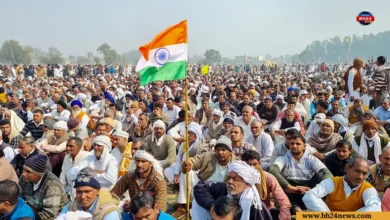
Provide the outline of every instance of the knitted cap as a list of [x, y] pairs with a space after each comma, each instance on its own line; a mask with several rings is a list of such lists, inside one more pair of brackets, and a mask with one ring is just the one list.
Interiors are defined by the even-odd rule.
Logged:
[[75, 181], [74, 188], [80, 187], [83, 186], [88, 186], [92, 187], [96, 189], [100, 189], [101, 187], [100, 183], [95, 179], [96, 175], [96, 171], [89, 167], [88, 167], [81, 169]]
[[231, 141], [226, 137], [221, 137], [217, 142], [215, 146], [215, 149], [219, 148], [223, 148], [231, 152], [232, 152], [232, 150]]
[[363, 114], [363, 118], [365, 116], [370, 116], [374, 118], [375, 120], [376, 116], [375, 114], [372, 110], [368, 110]]
[[77, 127], [79, 124], [78, 120], [75, 118], [69, 118], [68, 123], [67, 121], [67, 126], [69, 130], [71, 130]]
[[48, 158], [46, 155], [42, 154], [38, 154], [29, 158], [25, 161], [24, 168], [37, 175], [42, 175], [45, 173], [47, 164]]
[[378, 126], [375, 121], [369, 120], [365, 122], [364, 122], [363, 126], [363, 130], [364, 132], [367, 128], [372, 127], [376, 129], [377, 130], [378, 130]]

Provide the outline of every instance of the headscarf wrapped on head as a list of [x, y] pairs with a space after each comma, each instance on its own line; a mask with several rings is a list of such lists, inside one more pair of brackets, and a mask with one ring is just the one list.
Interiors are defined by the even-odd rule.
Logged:
[[136, 152], [133, 157], [134, 157], [129, 167], [129, 171], [131, 172], [135, 172], [136, 168], [135, 162], [137, 158], [149, 161], [152, 165], [154, 170], [158, 173], [163, 177], [164, 177], [163, 173], [163, 169], [159, 161], [154, 158], [153, 155], [149, 154], [147, 151], [143, 150], [138, 150]]
[[102, 153], [100, 157], [101, 162], [101, 166], [100, 169], [104, 169], [106, 167], [109, 158], [107, 156], [110, 152], [112, 149], [112, 145], [111, 141], [109, 137], [105, 135], [98, 135], [100, 136], [96, 136], [93, 140], [93, 144], [98, 144], [96, 145], [104, 146], [103, 152]]
[[223, 112], [221, 110], [215, 109], [214, 109], [212, 113], [214, 115], [216, 115], [220, 117], [218, 123], [217, 121], [216, 126], [218, 126], [222, 124], [223, 122], [223, 118], [224, 120], [223, 116]]
[[234, 161], [228, 165], [228, 173], [233, 172], [237, 173], [246, 183], [250, 185], [250, 187], [244, 190], [241, 194], [240, 198], [239, 203], [243, 210], [241, 220], [250, 220], [250, 212], [252, 205], [258, 210], [262, 210], [262, 203], [260, 198], [260, 194], [256, 188], [256, 184], [260, 184], [260, 180], [261, 176], [259, 172], [255, 169], [246, 163], [242, 161]]
[[152, 140], [151, 138], [152, 142], [156, 139], [157, 140], [156, 143], [157, 146], [160, 146], [164, 139], [165, 135], [158, 140], [157, 139], [155, 136], [154, 131], [155, 128], [163, 128], [165, 132], [166, 128], [166, 126], [164, 122], [162, 120], [158, 120], [153, 123], [153, 127]]

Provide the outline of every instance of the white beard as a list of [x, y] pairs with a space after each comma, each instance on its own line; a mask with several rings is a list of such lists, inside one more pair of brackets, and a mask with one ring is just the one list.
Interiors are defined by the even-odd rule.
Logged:
[[74, 117], [79, 116], [77, 115], [81, 112], [79, 111], [72, 111], [73, 116], [76, 116]]

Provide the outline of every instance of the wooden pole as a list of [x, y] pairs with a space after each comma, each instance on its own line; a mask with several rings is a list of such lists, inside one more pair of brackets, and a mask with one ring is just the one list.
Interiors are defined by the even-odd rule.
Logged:
[[[186, 154], [186, 162], [189, 163], [189, 147], [188, 128], [188, 116], [189, 106], [188, 95], [188, 78], [186, 78], [185, 81], [185, 126], [186, 134], [185, 138]], [[187, 196], [186, 205], [186, 219], [189, 220], [190, 218], [190, 179], [189, 172], [187, 172], [186, 175], [186, 192]]]

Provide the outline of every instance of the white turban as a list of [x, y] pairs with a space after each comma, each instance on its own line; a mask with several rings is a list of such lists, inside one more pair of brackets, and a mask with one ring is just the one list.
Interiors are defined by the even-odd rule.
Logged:
[[67, 131], [68, 129], [67, 122], [63, 121], [60, 121], [56, 122], [53, 126], [54, 129], [59, 130], [63, 130]]
[[277, 95], [276, 98], [277, 99], [275, 100], [280, 99], [284, 100], [283, 95]]
[[242, 161], [235, 161], [230, 163], [228, 167], [228, 173], [232, 172], [236, 172], [244, 181], [250, 185], [250, 187], [244, 190], [241, 194], [239, 203], [243, 210], [241, 220], [249, 220], [251, 206], [254, 205], [255, 209], [262, 210], [262, 205], [259, 193], [255, 185], [256, 184], [260, 184], [260, 179], [261, 177], [259, 172], [255, 169], [246, 163]]
[[153, 129], [156, 128], [164, 128], [162, 129], [166, 130], [166, 126], [164, 122], [160, 120], [158, 120], [154, 122], [153, 125]]
[[150, 154], [147, 151], [143, 150], [139, 150], [134, 154], [134, 158], [131, 162], [129, 169], [130, 172], [135, 172], [136, 167], [135, 162], [137, 158], [138, 158], [149, 161], [152, 165], [154, 170], [158, 173], [163, 177], [164, 177], [163, 173], [163, 169], [161, 165], [158, 160], [157, 160]]
[[86, 100], [87, 100], [87, 95], [83, 93], [79, 93], [77, 96], [78, 99], [83, 101]]
[[224, 119], [223, 116], [224, 113], [220, 110], [216, 109], [214, 109], [212, 113], [214, 115], [216, 115], [220, 117], [218, 122], [216, 123], [217, 125], [218, 126], [222, 124]]
[[112, 145], [111, 141], [109, 137], [105, 135], [98, 135], [100, 136], [96, 136], [93, 140], [93, 144], [95, 144], [103, 146], [109, 150], [107, 151], [111, 151], [112, 147]]
[[118, 130], [119, 131], [115, 131], [112, 136], [116, 136], [123, 137], [127, 139], [129, 138], [129, 134], [128, 133], [124, 131]]

